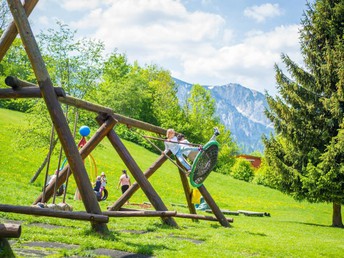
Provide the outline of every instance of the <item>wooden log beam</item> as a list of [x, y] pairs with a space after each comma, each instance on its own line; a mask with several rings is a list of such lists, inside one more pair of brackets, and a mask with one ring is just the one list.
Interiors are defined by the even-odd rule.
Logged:
[[[218, 221], [219, 221], [218, 218], [211, 216], [200, 215], [194, 214], [190, 214], [178, 213], [177, 211], [176, 217], [185, 218], [195, 219], [198, 220], [198, 219], [201, 220]], [[224, 218], [228, 224], [228, 222], [234, 222], [233, 218]]]
[[[80, 156], [81, 154], [82, 159], [85, 159], [94, 149], [105, 137], [109, 131], [113, 128], [117, 121], [112, 117], [110, 116], [100, 127], [80, 151]], [[59, 173], [58, 181], [57, 184], [57, 188], [58, 188], [66, 181], [69, 167], [69, 164], [63, 168]], [[55, 183], [56, 178], [47, 186], [45, 194], [45, 200], [43, 201], [47, 201], [53, 196]], [[38, 202], [42, 202], [43, 194], [41, 193], [35, 201], [34, 204], [37, 204]], [[88, 177], [87, 175], [87, 179], [89, 180]]]
[[230, 226], [227, 220], [223, 214], [220, 209], [215, 202], [212, 197], [207, 190], [204, 185], [200, 185], [202, 186], [198, 187], [199, 190], [212, 211], [222, 226], [227, 227], [229, 227]]
[[[0, 63], [13, 42], [16, 37], [18, 33], [18, 31], [14, 21], [12, 21], [2, 35], [0, 39]], [[25, 0], [24, 3], [24, 9], [27, 16], [29, 16], [34, 8], [38, 1], [39, 0]]]
[[[130, 198], [140, 187], [138, 183], [134, 182], [127, 190], [124, 194], [121, 195], [121, 196], [112, 206], [108, 207], [109, 212], [110, 211], [116, 211], [120, 209]], [[166, 155], [162, 154], [145, 172], [144, 175], [147, 179], [156, 171], [157, 171], [167, 159]], [[167, 155], [171, 155], [170, 151]]]
[[175, 211], [163, 211], [143, 210], [134, 210], [132, 211], [103, 211], [103, 213], [101, 214], [111, 217], [167, 217], [176, 216], [177, 212]]
[[[207, 216], [195, 214], [188, 214], [176, 212], [177, 213], [173, 216], [176, 217], [185, 218], [195, 220], [204, 220], [213, 221], [217, 221], [219, 220], [215, 217], [211, 216]], [[120, 211], [127, 212], [132, 212], [147, 211], [145, 210], [141, 210], [126, 208], [120, 208]], [[225, 218], [227, 222], [234, 222], [234, 219], [232, 218]]]
[[64, 97], [61, 97], [57, 99], [62, 103], [79, 108], [89, 111], [97, 113], [105, 113], [113, 116], [114, 113], [112, 109], [96, 104], [86, 101], [74, 97], [68, 96]]
[[[15, 90], [13, 89], [0, 89], [0, 99], [8, 99], [27, 98], [41, 98], [42, 94], [39, 88], [35, 87], [30, 87], [26, 88], [19, 88]], [[54, 91], [57, 96], [60, 97], [65, 97], [66, 95], [65, 90], [64, 92], [63, 88], [58, 87], [54, 87]]]
[[[36, 41], [32, 31], [26, 14], [23, 6], [20, 0], [7, 0], [10, 9], [17, 28], [33, 69], [40, 89], [51, 118], [72, 171], [76, 183], [79, 189], [85, 208], [88, 213], [101, 214], [101, 210], [91, 184], [88, 178], [84, 163], [80, 155], [67, 121], [61, 106], [57, 99], [57, 98], [53, 85]], [[108, 232], [107, 224], [101, 223], [95, 223], [91, 222], [92, 229], [100, 233], [104, 233]]]
[[49, 209], [45, 208], [32, 207], [28, 206], [19, 206], [0, 204], [0, 211], [2, 212], [6, 212], [22, 214], [30, 215], [45, 216], [50, 217], [70, 219], [77, 220], [91, 221], [101, 223], [106, 223], [109, 221], [109, 217], [105, 215], [101, 214], [95, 214], [83, 212], [74, 212], [54, 210]]
[[4, 224], [0, 224], [0, 238], [19, 238], [21, 234], [21, 225], [19, 224], [6, 223]]
[[13, 76], [7, 76], [5, 79], [5, 84], [8, 86], [12, 87], [13, 89], [17, 89], [25, 87], [37, 87], [38, 89], [38, 85], [33, 84], [33, 83], [18, 79], [17, 77]]
[[[135, 179], [140, 186], [142, 190], [145, 194], [156, 210], [163, 211], [167, 211], [167, 208], [159, 196], [150, 183], [144, 175], [139, 167], [116, 133], [112, 129], [107, 135], [109, 140]], [[174, 227], [178, 227], [178, 226], [174, 219], [170, 217], [161, 217], [164, 223]], [[102, 120], [99, 116], [96, 121], [100, 124], [102, 123]]]
[[[114, 117], [119, 123], [127, 125], [128, 127], [132, 127], [159, 134], [165, 135], [167, 130], [157, 126], [155, 126], [145, 122], [127, 117], [116, 113], [110, 108], [106, 107], [83, 100], [74, 97], [63, 95], [58, 95], [58, 101], [62, 103], [96, 113], [105, 113]], [[11, 77], [9, 80], [9, 86], [17, 88], [24, 87], [29, 85], [38, 87], [38, 85], [32, 84], [24, 81], [16, 77]], [[12, 91], [5, 91], [3, 94], [0, 88], [0, 98], [19, 98], [20, 96], [19, 94]], [[33, 97], [38, 98], [43, 96], [36, 91], [36, 95], [24, 96], [22, 97]]]

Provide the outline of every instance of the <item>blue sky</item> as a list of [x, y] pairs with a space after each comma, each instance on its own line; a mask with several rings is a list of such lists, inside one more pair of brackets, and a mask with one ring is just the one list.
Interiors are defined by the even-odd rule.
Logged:
[[274, 66], [275, 62], [283, 67], [280, 61], [281, 53], [287, 54], [297, 63], [302, 64], [302, 58], [300, 54], [299, 37], [298, 33], [303, 12], [306, 8], [306, 0], [271, 1], [233, 0], [100, 0], [50, 0], [48, 1], [39, 1], [30, 18], [34, 34], [53, 27], [57, 19], [77, 30], [77, 36], [99, 39], [105, 43], [107, 54], [116, 49], [118, 52], [126, 54], [130, 62], [136, 61], [140, 64], [156, 64], [171, 71], [172, 76], [193, 84], [198, 83], [202, 85], [223, 85], [229, 83], [238, 83], [248, 88], [263, 92], [267, 90], [271, 95], [276, 93]]

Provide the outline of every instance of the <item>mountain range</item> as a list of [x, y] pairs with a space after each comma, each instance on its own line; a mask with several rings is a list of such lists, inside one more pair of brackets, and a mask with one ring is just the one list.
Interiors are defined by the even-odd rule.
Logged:
[[[240, 152], [248, 154], [254, 151], [258, 151], [262, 152], [264, 148], [261, 137], [264, 133], [268, 137], [273, 131], [273, 127], [271, 122], [265, 115], [264, 110], [268, 108], [268, 105], [265, 96], [260, 92], [249, 89], [239, 84], [229, 83], [229, 84], [218, 86], [202, 86], [206, 89], [209, 90], [216, 104], [216, 114], [227, 129], [229, 129], [233, 138], [237, 143], [240, 148]], [[177, 98], [182, 106], [190, 95], [190, 92], [193, 85], [175, 78], [173, 79], [178, 86]]]

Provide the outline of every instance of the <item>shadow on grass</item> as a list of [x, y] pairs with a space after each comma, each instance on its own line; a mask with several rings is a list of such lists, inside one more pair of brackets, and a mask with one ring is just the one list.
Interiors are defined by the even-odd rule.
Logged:
[[247, 231], [246, 231], [244, 231], [244, 232], [254, 236], [260, 236], [264, 237], [269, 236], [264, 233], [260, 233]]
[[140, 254], [149, 255], [153, 255], [153, 251], [157, 252], [158, 251], [163, 250], [176, 251], [176, 249], [172, 249], [166, 245], [154, 245], [150, 244], [146, 245], [136, 244], [128, 242], [122, 242], [124, 243], [128, 246], [134, 247], [137, 251]]
[[86, 236], [91, 235], [99, 237], [103, 239], [108, 240], [116, 241], [119, 239], [119, 235], [121, 235], [117, 232], [109, 230], [108, 232], [104, 234], [100, 234], [96, 232], [92, 229], [87, 229], [83, 231]]
[[286, 221], [284, 222], [290, 223], [299, 224], [311, 226], [321, 227], [328, 228], [334, 228], [334, 227], [330, 225], [326, 225], [313, 223], [302, 222], [296, 221]]
[[5, 238], [0, 238], [0, 257], [10, 257], [8, 258], [16, 257], [13, 252], [11, 247], [7, 239]]

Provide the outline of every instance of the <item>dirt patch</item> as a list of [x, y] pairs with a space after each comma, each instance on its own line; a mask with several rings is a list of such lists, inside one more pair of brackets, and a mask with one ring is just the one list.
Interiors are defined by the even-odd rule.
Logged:
[[[64, 249], [70, 250], [75, 249], [79, 247], [78, 245], [68, 244], [53, 242], [29, 242], [21, 245], [26, 248], [14, 248], [12, 249], [15, 256], [30, 257], [45, 257], [50, 255], [57, 254]], [[102, 255], [110, 257], [123, 258], [143, 258], [154, 257], [146, 255], [127, 252], [116, 250], [111, 249], [99, 248], [100, 249], [90, 250], [89, 253], [95, 255]], [[10, 241], [10, 244], [13, 245], [16, 241]]]
[[35, 226], [47, 229], [65, 228], [67, 228], [67, 227], [56, 225], [49, 224], [43, 223], [29, 223], [31, 224], [26, 225], [30, 227], [31, 226]]

